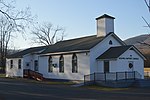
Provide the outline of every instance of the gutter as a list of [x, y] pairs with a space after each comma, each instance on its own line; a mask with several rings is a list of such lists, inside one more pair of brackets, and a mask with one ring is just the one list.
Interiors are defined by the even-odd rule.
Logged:
[[66, 52], [62, 52], [50, 53], [42, 54], [39, 56], [45, 56], [54, 55], [67, 54], [80, 53], [86, 53], [91, 51], [89, 50], [78, 50], [76, 51], [72, 51]]

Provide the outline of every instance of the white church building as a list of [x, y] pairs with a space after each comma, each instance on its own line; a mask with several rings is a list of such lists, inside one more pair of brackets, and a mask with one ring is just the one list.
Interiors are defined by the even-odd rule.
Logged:
[[90, 36], [61, 41], [54, 44], [55, 45], [37, 47], [29, 48], [27, 49], [11, 55], [7, 57], [6, 64], [6, 77], [23, 77], [24, 75], [24, 70], [28, 70], [29, 69], [31, 70], [42, 74], [44, 78], [51, 79], [75, 80], [84, 80], [84, 75], [86, 75], [94, 73], [103, 73], [124, 72], [131, 72], [135, 71], [140, 74], [142, 79], [144, 78], [144, 62], [145, 58], [141, 53], [141, 52], [131, 45], [126, 45], [114, 32], [114, 20], [115, 18], [106, 14], [105, 14], [97, 18], [96, 17], [97, 27], [97, 35]]

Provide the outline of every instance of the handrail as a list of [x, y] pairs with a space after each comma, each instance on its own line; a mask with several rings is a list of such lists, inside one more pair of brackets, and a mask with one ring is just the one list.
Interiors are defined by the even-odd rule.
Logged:
[[29, 69], [24, 69], [24, 77], [27, 78], [32, 78], [38, 80], [43, 80], [43, 74], [40, 73]]
[[132, 80], [141, 79], [142, 77], [142, 76], [139, 72], [135, 71], [131, 72], [116, 72], [102, 73], [98, 72], [86, 75], [84, 75], [84, 82], [89, 82], [94, 81], [92, 82], [101, 81], [107, 81], [114, 80], [112, 81], [125, 80]]

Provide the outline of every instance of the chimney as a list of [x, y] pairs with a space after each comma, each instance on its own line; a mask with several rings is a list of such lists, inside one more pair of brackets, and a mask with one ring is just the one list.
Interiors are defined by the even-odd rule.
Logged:
[[108, 33], [113, 32], [114, 32], [114, 20], [115, 18], [106, 14], [105, 14], [101, 16], [97, 18], [96, 17], [97, 25], [97, 37], [106, 36]]

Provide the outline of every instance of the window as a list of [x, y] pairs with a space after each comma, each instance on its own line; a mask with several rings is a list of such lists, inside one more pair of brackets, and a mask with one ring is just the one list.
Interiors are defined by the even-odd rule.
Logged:
[[21, 59], [19, 59], [18, 62], [18, 69], [21, 69]]
[[35, 60], [34, 63], [34, 71], [38, 71], [38, 60]]
[[29, 67], [30, 66], [30, 62], [26, 62], [26, 67]]
[[72, 73], [77, 73], [78, 71], [77, 62], [77, 58], [76, 54], [73, 54], [72, 59]]
[[49, 56], [48, 63], [48, 72], [53, 72], [53, 69], [52, 58], [53, 57]]
[[131, 70], [133, 67], [133, 62], [132, 61], [128, 63], [130, 64], [128, 65]]
[[112, 45], [113, 44], [111, 40], [109, 41], [109, 45]]
[[59, 72], [62, 73], [64, 72], [64, 59], [63, 55], [61, 55], [59, 61]]
[[127, 70], [132, 71], [134, 70], [134, 62], [133, 61], [129, 61], [128, 64], [129, 69]]
[[128, 49], [131, 50], [135, 50], [132, 48]]
[[10, 60], [10, 68], [13, 68], [13, 60]]
[[130, 69], [134, 66], [133, 65], [132, 63], [129, 63], [129, 67]]

